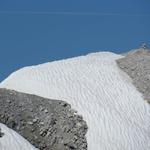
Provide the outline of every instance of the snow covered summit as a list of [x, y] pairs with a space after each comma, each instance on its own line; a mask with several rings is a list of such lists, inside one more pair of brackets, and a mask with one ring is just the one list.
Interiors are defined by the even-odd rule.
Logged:
[[35, 66], [26, 67], [17, 71], [12, 74], [5, 80], [0, 84], [0, 88], [7, 88], [26, 93], [35, 94], [44, 97], [53, 99], [57, 99], [66, 101], [71, 104], [73, 108], [77, 110], [79, 114], [81, 114], [89, 127], [87, 136], [88, 146], [88, 150], [149, 150], [150, 146], [150, 108], [148, 104], [143, 100], [142, 96], [136, 89], [131, 82], [130, 78], [123, 72], [118, 67], [115, 60], [121, 58], [123, 56], [108, 52], [98, 52], [100, 53], [89, 54], [89, 55], [73, 58], [59, 61], [51, 62]]

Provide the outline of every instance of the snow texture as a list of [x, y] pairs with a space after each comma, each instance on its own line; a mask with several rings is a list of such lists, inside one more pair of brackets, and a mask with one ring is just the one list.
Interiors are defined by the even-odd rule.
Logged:
[[39, 150], [35, 148], [30, 144], [30, 143], [21, 136], [11, 129], [9, 128], [5, 125], [1, 123], [0, 124], [0, 128], [2, 133], [3, 133], [2, 137], [0, 137], [0, 150]]
[[77, 110], [79, 114], [81, 114], [87, 123], [88, 127], [87, 139], [88, 143], [88, 150], [150, 150], [150, 108], [148, 104], [143, 100], [142, 96], [136, 89], [126, 74], [120, 70], [116, 63], [116, 59], [124, 57], [110, 52], [100, 52], [96, 53], [60, 61], [56, 61], [35, 66], [26, 67], [12, 74], [5, 80], [1, 83], [0, 87], [3, 88], [13, 89], [22, 92], [33, 94], [52, 99], [64, 100], [71, 104], [73, 108]]

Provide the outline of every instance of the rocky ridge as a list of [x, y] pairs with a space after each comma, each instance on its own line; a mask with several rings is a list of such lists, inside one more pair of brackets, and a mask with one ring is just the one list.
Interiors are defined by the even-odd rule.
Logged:
[[131, 77], [133, 83], [137, 89], [138, 91], [142, 93], [145, 100], [150, 103], [150, 49], [146, 48], [141, 48], [128, 52], [125, 56], [125, 57], [118, 60], [117, 61], [118, 66]]

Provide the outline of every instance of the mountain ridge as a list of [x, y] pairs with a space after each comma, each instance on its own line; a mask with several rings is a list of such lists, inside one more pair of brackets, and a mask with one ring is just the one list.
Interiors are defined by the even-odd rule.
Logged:
[[116, 60], [125, 56], [123, 56], [108, 52], [100, 52], [94, 54], [78, 57], [73, 59], [69, 59], [61, 61], [57, 61], [35, 66], [27, 67], [14, 73], [1, 83], [0, 86], [2, 88], [6, 88], [16, 90], [22, 92], [33, 94], [48, 98], [61, 99], [66, 101], [76, 110], [82, 115], [84, 119], [87, 123], [89, 129], [87, 134], [88, 148], [90, 150], [100, 149], [117, 150], [123, 149], [128, 150], [132, 149], [141, 150], [149, 150], [149, 130], [149, 124], [150, 120], [149, 105], [143, 99], [142, 94], [135, 87], [132, 82], [127, 82], [120, 73], [124, 73], [118, 66]]

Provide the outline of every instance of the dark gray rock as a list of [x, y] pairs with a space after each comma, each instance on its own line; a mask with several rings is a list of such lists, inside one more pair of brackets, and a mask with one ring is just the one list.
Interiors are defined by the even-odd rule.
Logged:
[[136, 87], [143, 95], [145, 100], [149, 102], [150, 104], [150, 50], [145, 48], [141, 48], [136, 50], [131, 51], [125, 55], [125, 57], [118, 60], [117, 61], [118, 66], [129, 75], [132, 79], [133, 83]]
[[0, 138], [3, 137], [4, 133], [1, 132], [1, 127], [0, 129]]
[[[87, 132], [87, 127], [86, 123], [81, 116], [77, 115], [74, 110], [72, 110], [70, 105], [65, 102], [56, 100], [52, 100], [33, 95], [31, 95], [10, 90], [0, 89], [0, 122], [5, 124], [9, 127], [16, 131], [36, 147], [42, 150], [87, 150], [87, 142], [85, 136]], [[0, 131], [0, 136], [4, 135]]]

